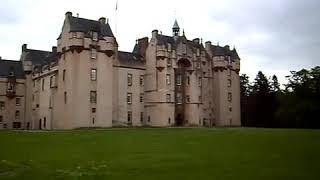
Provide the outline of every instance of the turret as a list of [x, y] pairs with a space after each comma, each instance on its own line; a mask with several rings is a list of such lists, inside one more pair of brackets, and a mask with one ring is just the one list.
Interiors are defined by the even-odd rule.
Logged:
[[178, 37], [179, 36], [180, 28], [176, 19], [172, 28], [173, 34], [174, 37]]

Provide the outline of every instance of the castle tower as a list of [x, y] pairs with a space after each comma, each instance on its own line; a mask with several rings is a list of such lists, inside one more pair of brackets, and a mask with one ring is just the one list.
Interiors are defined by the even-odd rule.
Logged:
[[180, 28], [176, 19], [172, 28], [174, 38], [175, 37], [179, 36], [180, 32]]
[[71, 12], [67, 12], [61, 34], [58, 39], [58, 53], [60, 54], [59, 67], [58, 93], [54, 107], [55, 121], [54, 127], [59, 128], [101, 127], [112, 127], [112, 98], [113, 90], [112, 86], [113, 82], [113, 62], [117, 53], [117, 45], [116, 40], [106, 19], [103, 17], [96, 21], [75, 17], [73, 17]]

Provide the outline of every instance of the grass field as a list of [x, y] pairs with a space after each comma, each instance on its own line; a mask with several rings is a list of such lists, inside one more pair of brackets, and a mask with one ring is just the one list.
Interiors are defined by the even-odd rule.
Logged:
[[49, 132], [0, 131], [0, 179], [39, 179], [43, 180], [52, 179], [135, 179], [140, 180], [149, 179], [174, 180], [181, 179], [199, 180], [206, 179], [215, 180], [242, 179], [251, 180], [297, 179], [301, 180], [320, 179], [320, 131], [314, 130], [293, 130], [241, 129], [120, 129], [98, 130], [84, 130]]

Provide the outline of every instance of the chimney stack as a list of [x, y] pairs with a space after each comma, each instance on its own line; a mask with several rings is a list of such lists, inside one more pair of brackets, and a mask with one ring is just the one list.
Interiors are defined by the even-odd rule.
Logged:
[[199, 44], [200, 43], [200, 39], [199, 38], [195, 38], [194, 40], [193, 38], [193, 42]]
[[27, 49], [27, 44], [23, 44], [22, 47], [22, 52], [25, 52]]
[[68, 11], [68, 13], [67, 11], [65, 15], [66, 17], [67, 18], [72, 17], [72, 12]]
[[156, 37], [158, 34], [158, 30], [153, 30], [152, 33], [152, 38], [156, 38]]
[[57, 47], [56, 46], [52, 46], [52, 51], [53, 53], [57, 53]]
[[106, 24], [106, 18], [104, 17], [100, 17], [99, 20], [100, 23], [102, 24]]

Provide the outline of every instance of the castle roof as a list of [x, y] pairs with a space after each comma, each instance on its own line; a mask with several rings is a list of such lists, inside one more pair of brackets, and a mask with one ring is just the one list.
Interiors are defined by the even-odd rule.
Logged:
[[100, 38], [105, 37], [114, 37], [114, 36], [109, 24], [107, 23], [103, 23], [99, 21], [86, 19], [77, 17], [70, 16], [68, 20], [69, 20], [70, 26], [70, 32], [82, 32], [87, 33], [94, 32], [98, 32]]
[[145, 62], [142, 56], [138, 54], [132, 53], [130, 52], [118, 51], [118, 58], [121, 65], [135, 66], [135, 67], [139, 66], [140, 67], [145, 65]]
[[176, 19], [175, 18], [174, 26], [173, 24], [173, 29], [180, 29], [180, 28]]
[[24, 61], [31, 61], [33, 65], [37, 65], [39, 66], [50, 63], [50, 62], [54, 62], [58, 60], [58, 58], [57, 54], [52, 52], [39, 50], [29, 49], [27, 49], [23, 52], [25, 52]]
[[19, 79], [23, 79], [25, 78], [25, 74], [23, 68], [22, 62], [21, 61], [7, 60], [1, 59], [0, 62], [0, 77], [8, 77], [12, 72], [14, 76]]

